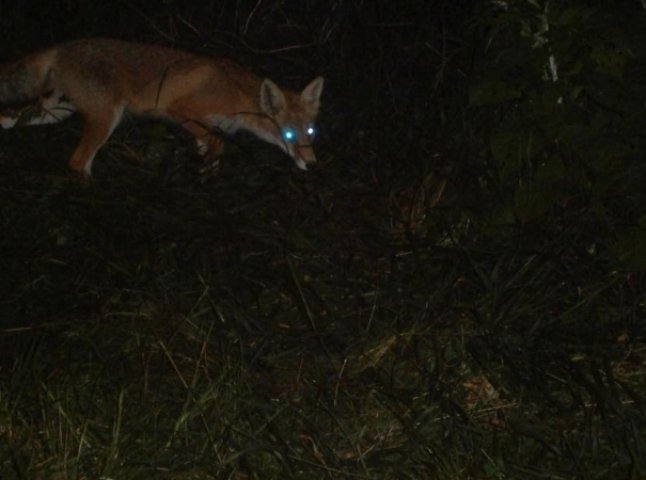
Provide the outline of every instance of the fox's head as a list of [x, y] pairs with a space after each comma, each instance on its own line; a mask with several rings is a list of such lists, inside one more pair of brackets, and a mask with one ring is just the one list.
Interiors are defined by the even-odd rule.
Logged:
[[264, 79], [261, 85], [260, 100], [260, 107], [263, 113], [268, 116], [274, 127], [262, 134], [263, 139], [278, 146], [294, 159], [297, 166], [302, 170], [306, 170], [308, 166], [317, 162], [313, 147], [313, 141], [316, 135], [315, 122], [319, 109], [324, 80], [321, 76], [311, 81], [300, 93], [288, 92], [283, 92], [275, 83], [268, 79]]

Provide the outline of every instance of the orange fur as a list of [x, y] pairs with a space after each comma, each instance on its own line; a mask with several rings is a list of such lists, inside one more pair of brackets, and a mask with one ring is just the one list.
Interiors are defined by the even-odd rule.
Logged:
[[[94, 157], [118, 124], [125, 111], [172, 120], [182, 126], [194, 136], [201, 152], [209, 159], [221, 152], [223, 142], [213, 134], [232, 134], [239, 130], [247, 130], [260, 138], [281, 148], [303, 169], [316, 162], [312, 141], [324, 81], [322, 77], [315, 78], [301, 93], [280, 88], [269, 79], [262, 79], [249, 70], [229, 60], [204, 56], [165, 47], [140, 44], [110, 39], [86, 39], [64, 43], [0, 67], [0, 105], [7, 107], [30, 104], [31, 109], [25, 122], [20, 113], [4, 108], [0, 116], [0, 125], [8, 129], [18, 123], [33, 125], [58, 122], [77, 111], [83, 119], [84, 127], [81, 139], [70, 160], [70, 168], [90, 177]], [[34, 115], [33, 103], [38, 107]]]

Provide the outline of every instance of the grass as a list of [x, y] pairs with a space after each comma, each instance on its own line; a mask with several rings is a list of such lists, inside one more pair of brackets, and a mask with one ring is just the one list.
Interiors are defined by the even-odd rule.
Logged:
[[[140, 127], [126, 126], [98, 157], [94, 182], [85, 186], [67, 175], [64, 164], [44, 158], [42, 146], [52, 141], [49, 128], [15, 132], [33, 139], [5, 153], [1, 183], [3, 228], [2, 375], [0, 468], [4, 478], [581, 478], [638, 477], [644, 468], [642, 278], [608, 270], [579, 236], [590, 228], [582, 218], [565, 228], [561, 219], [536, 231], [529, 227], [474, 234], [464, 220], [447, 226], [446, 219], [458, 218], [448, 198], [459, 194], [430, 175], [415, 193], [381, 192], [359, 175], [356, 167], [331, 163], [307, 174], [296, 171], [280, 153], [254, 142], [244, 151], [233, 148], [217, 178], [198, 183], [196, 162], [135, 163], [124, 160], [120, 143], [130, 137], [147, 139]], [[190, 157], [181, 138], [170, 142], [178, 157]]]
[[[521, 194], [504, 183], [486, 147], [490, 116], [464, 104], [470, 39], [454, 16], [442, 10], [424, 11], [407, 4], [428, 30], [410, 28], [410, 23], [382, 22], [366, 2], [342, 3], [311, 28], [329, 36], [315, 59], [328, 66], [315, 169], [301, 173], [277, 149], [242, 136], [232, 140], [218, 176], [201, 183], [190, 138], [153, 122], [125, 122], [98, 155], [91, 184], [71, 178], [65, 164], [79, 136], [80, 121], [0, 132], [0, 225], [0, 479], [369, 479], [638, 479], [646, 476], [645, 275], [638, 263], [640, 239], [634, 219], [646, 200], [638, 190], [644, 164], [633, 161], [625, 191], [616, 192], [613, 166], [598, 175], [609, 193], [591, 199], [593, 187], [564, 173], [542, 194], [559, 200], [542, 204], [530, 189]], [[273, 32], [272, 22], [251, 20], [305, 14], [262, 3], [247, 21], [253, 43]], [[375, 58], [355, 68], [366, 44], [374, 48]], [[284, 53], [295, 70], [301, 54], [298, 49]], [[436, 39], [437, 17], [449, 32]]]

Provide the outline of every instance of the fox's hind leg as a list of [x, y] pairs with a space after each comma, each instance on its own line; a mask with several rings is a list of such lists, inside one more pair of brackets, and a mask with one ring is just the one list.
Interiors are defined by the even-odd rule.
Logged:
[[97, 152], [110, 136], [118, 124], [122, 117], [124, 110], [124, 106], [122, 105], [111, 109], [96, 112], [80, 111], [83, 117], [84, 125], [83, 133], [80, 142], [72, 156], [69, 165], [72, 170], [86, 177], [90, 177], [93, 161]]
[[56, 123], [68, 117], [74, 113], [76, 109], [65, 97], [61, 92], [55, 90], [49, 92], [33, 103], [21, 107], [10, 109], [4, 109], [0, 114], [0, 125], [4, 128], [11, 128], [17, 125], [24, 126], [49, 124]]
[[65, 119], [74, 113], [76, 109], [73, 104], [69, 102], [62, 92], [55, 90], [42, 96], [40, 102], [40, 114], [29, 119], [25, 124], [28, 125], [36, 125], [56, 123]]

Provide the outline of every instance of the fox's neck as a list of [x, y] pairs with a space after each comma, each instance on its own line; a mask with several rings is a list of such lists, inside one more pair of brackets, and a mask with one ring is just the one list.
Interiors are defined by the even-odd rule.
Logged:
[[239, 112], [231, 115], [223, 115], [219, 114], [210, 116], [208, 120], [211, 125], [228, 135], [232, 135], [242, 130], [253, 134], [263, 140], [275, 144], [278, 138], [280, 138], [279, 132], [279, 128], [275, 121], [263, 113], [257, 112]]

